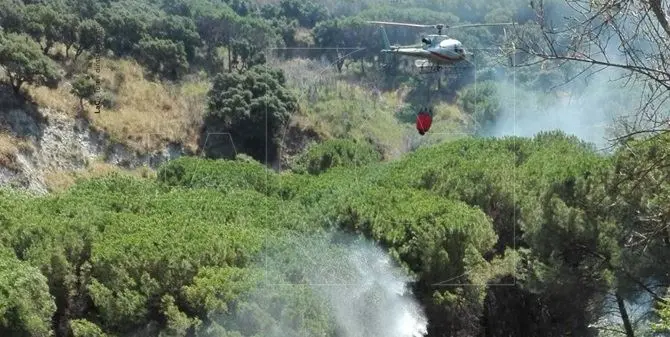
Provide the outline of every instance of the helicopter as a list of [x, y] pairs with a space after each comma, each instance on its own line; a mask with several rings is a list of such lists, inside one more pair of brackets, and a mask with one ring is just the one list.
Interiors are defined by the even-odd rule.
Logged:
[[[384, 48], [381, 52], [418, 58], [415, 62], [415, 66], [419, 69], [420, 73], [432, 73], [441, 71], [444, 67], [463, 62], [471, 63], [467, 60], [472, 53], [465, 50], [461, 42], [441, 33], [443, 28], [458, 28], [488, 26], [513, 25], [514, 23], [465, 24], [463, 25], [451, 26], [444, 24], [435, 24], [431, 25], [377, 21], [367, 21], [367, 23], [374, 24], [380, 24], [384, 43]], [[422, 45], [406, 46], [401, 46], [391, 45], [384, 29], [382, 25], [389, 25], [424, 28], [437, 28], [437, 34], [429, 34], [421, 39]]]

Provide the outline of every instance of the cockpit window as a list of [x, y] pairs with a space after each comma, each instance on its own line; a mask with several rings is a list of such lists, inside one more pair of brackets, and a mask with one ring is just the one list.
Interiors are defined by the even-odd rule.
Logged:
[[454, 48], [455, 52], [460, 53], [464, 52], [463, 51], [463, 48], [459, 46], [455, 46]]

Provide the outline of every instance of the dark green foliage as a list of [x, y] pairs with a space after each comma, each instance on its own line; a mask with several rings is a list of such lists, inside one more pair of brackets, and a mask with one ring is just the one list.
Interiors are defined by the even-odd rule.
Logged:
[[480, 133], [485, 134], [489, 128], [493, 126], [502, 112], [502, 106], [496, 88], [496, 83], [493, 81], [476, 81], [478, 82], [465, 88], [459, 93], [459, 104], [463, 110], [473, 118]]
[[[269, 172], [263, 165], [241, 155], [236, 161], [182, 158], [162, 166], [156, 182], [115, 175], [81, 182], [63, 194], [39, 197], [5, 192], [0, 200], [0, 245], [8, 252], [5, 259], [15, 266], [1, 270], [24, 270], [26, 275], [44, 275], [46, 280], [35, 279], [33, 294], [47, 285], [53, 300], [43, 297], [40, 307], [15, 296], [13, 307], [23, 309], [21, 317], [7, 312], [0, 302], [4, 331], [41, 333], [55, 304], [54, 329], [80, 336], [124, 335], [130, 333], [155, 336], [196, 331], [203, 336], [222, 333], [238, 336], [271, 335], [283, 317], [293, 317], [289, 329], [299, 335], [332, 335], [333, 327], [324, 305], [315, 294], [302, 288], [272, 288], [256, 291], [268, 274], [262, 269], [265, 253], [286, 264], [271, 280], [306, 281], [309, 275], [303, 259], [293, 253], [299, 237], [308, 238], [325, 228], [363, 235], [381, 244], [397, 262], [418, 278], [414, 289], [431, 321], [431, 333], [503, 336], [507, 333], [561, 337], [575, 330], [587, 336], [587, 326], [599, 318], [603, 295], [612, 289], [635, 294], [631, 275], [662, 277], [665, 269], [650, 264], [620, 243], [626, 228], [646, 228], [628, 218], [632, 208], [652, 214], [664, 191], [656, 192], [660, 197], [637, 192], [645, 204], [625, 204], [621, 199], [638, 191], [612, 179], [613, 162], [619, 172], [627, 172], [630, 158], [622, 153], [611, 159], [602, 157], [577, 139], [554, 131], [529, 139], [465, 139], [421, 150], [393, 163], [379, 163], [377, 155], [369, 146], [336, 140], [310, 149], [302, 159], [304, 163], [333, 154], [340, 162], [317, 175]], [[660, 156], [660, 148], [631, 143], [640, 152]], [[649, 244], [655, 258], [662, 257], [662, 239]], [[508, 286], [486, 286], [487, 281]], [[237, 320], [216, 320], [223, 315]], [[442, 281], [452, 286], [437, 286]]]
[[608, 177], [607, 196], [603, 201], [604, 209], [610, 216], [611, 221], [617, 221], [621, 232], [630, 248], [622, 251], [620, 256], [612, 260], [621, 268], [617, 271], [625, 276], [623, 281], [619, 284], [621, 294], [627, 298], [634, 298], [639, 296], [641, 290], [635, 279], [629, 275], [660, 280], [666, 280], [668, 276], [663, 272], [669, 268], [670, 255], [668, 249], [670, 242], [670, 233], [667, 226], [667, 219], [670, 219], [670, 210], [667, 206], [670, 202], [670, 164], [668, 166], [670, 135], [666, 133], [650, 139], [642, 139], [627, 142], [626, 146], [619, 149], [612, 161], [613, 169]]
[[[411, 22], [438, 22], [454, 24], [460, 20], [455, 14], [471, 13], [461, 20], [484, 21], [501, 20], [509, 16], [529, 17], [527, 3], [512, 0], [510, 8], [502, 5], [481, 3], [471, 4], [460, 1], [441, 2], [427, 1], [411, 2], [397, 1], [390, 5], [379, 1], [365, 1], [359, 4], [312, 1], [283, 0], [278, 3], [260, 5], [248, 0], [215, 1], [207, 0], [186, 1], [176, 0], [155, 1], [59, 0], [46, 2], [37, 1], [3, 0], [0, 4], [0, 24], [5, 32], [27, 33], [39, 43], [44, 53], [49, 54], [55, 43], [65, 44], [65, 58], [69, 57], [73, 47], [75, 60], [86, 50], [94, 55], [107, 55], [111, 51], [116, 57], [134, 57], [156, 76], [177, 80], [190, 71], [204, 69], [210, 72], [219, 72], [227, 67], [228, 71], [245, 70], [257, 64], [262, 64], [274, 54], [291, 57], [300, 55], [320, 59], [324, 54], [341, 70], [348, 60], [359, 61], [361, 73], [365, 73], [369, 63], [377, 70], [396, 79], [405, 74], [396, 62], [380, 62], [378, 51], [382, 45], [378, 27], [364, 23], [370, 19]], [[461, 38], [466, 44], [476, 48], [482, 48], [501, 43], [501, 32], [476, 29]], [[420, 36], [418, 31], [396, 27], [388, 27], [387, 32], [392, 43], [415, 44]], [[285, 47], [312, 47], [314, 42], [319, 47], [358, 47], [363, 48], [347, 56], [348, 50], [319, 52], [273, 49]], [[221, 47], [225, 47], [225, 56], [218, 55]], [[407, 80], [400, 80], [392, 86], [396, 86]], [[308, 36], [310, 32], [314, 39], [313, 43]]]
[[0, 245], [0, 295], [0, 333], [4, 336], [12, 336], [23, 337], [34, 336], [45, 337], [50, 336], [51, 326], [51, 317], [56, 309], [53, 299], [49, 292], [46, 278], [41, 274], [39, 269], [24, 261], [18, 260], [12, 251]]
[[187, 0], [163, 0], [161, 6], [162, 10], [166, 12], [166, 14], [179, 16], [186, 17], [191, 17], [192, 15], [191, 6]]
[[25, 10], [20, 0], [15, 0], [13, 1], [0, 1], [0, 27], [7, 33], [21, 33], [24, 26], [25, 14]]
[[106, 32], [105, 47], [112, 50], [116, 55], [123, 56], [131, 54], [144, 35], [148, 34], [151, 23], [160, 18], [160, 13], [155, 7], [144, 2], [130, 1], [125, 0], [112, 3], [95, 16], [95, 20], [100, 23]]
[[78, 18], [69, 13], [61, 1], [53, 1], [55, 2], [32, 4], [26, 5], [24, 9], [24, 23], [25, 31], [36, 40], [40, 41], [44, 40], [43, 50], [44, 54], [48, 53], [55, 42], [67, 40], [72, 41], [74, 37], [72, 28], [76, 27], [76, 22], [69, 22], [68, 19], [72, 20]]
[[224, 2], [239, 15], [241, 16], [245, 16], [251, 14], [253, 10], [254, 12], [255, 6], [248, 0], [225, 0]]
[[88, 19], [81, 22], [77, 28], [78, 30], [77, 34], [78, 38], [78, 48], [75, 54], [75, 58], [76, 60], [83, 51], [95, 51], [99, 48], [102, 50], [105, 39], [105, 32], [103, 27], [96, 21], [91, 19]]
[[84, 74], [77, 77], [72, 83], [72, 88], [71, 92], [79, 98], [81, 107], [83, 110], [83, 101], [86, 100], [92, 100], [92, 99], [96, 93], [97, 85], [94, 77], [88, 74]]
[[242, 38], [240, 39], [233, 39], [231, 43], [233, 64], [237, 64], [239, 69], [248, 69], [256, 65], [265, 64], [265, 58], [263, 53], [253, 47], [251, 42], [248, 39]]
[[[382, 38], [378, 28], [365, 22], [363, 18], [359, 17], [346, 17], [319, 22], [314, 28], [312, 32], [316, 46], [327, 48], [339, 47], [344, 48], [352, 48], [356, 47], [364, 49], [351, 55], [348, 57], [355, 60], [368, 59], [377, 55], [377, 51], [383, 48]], [[333, 63], [340, 60], [344, 55], [352, 50], [338, 52], [330, 52], [327, 54]], [[338, 71], [341, 71], [343, 62], [337, 62]]]
[[[17, 93], [24, 82], [54, 87], [60, 79], [57, 65], [49, 59], [60, 42], [75, 59], [82, 54], [135, 58], [155, 75], [177, 81], [190, 71], [202, 67], [214, 77], [201, 132], [200, 147], [209, 158], [237, 158], [233, 161], [182, 157], [160, 168], [157, 181], [114, 175], [78, 183], [66, 193], [37, 197], [3, 191], [0, 200], [0, 336], [236, 336], [271, 336], [282, 323], [289, 335], [336, 336], [327, 308], [314, 293], [298, 288], [258, 289], [267, 275], [261, 265], [265, 253], [275, 253], [286, 268], [273, 278], [298, 282], [309, 280], [302, 259], [290, 254], [296, 243], [289, 237], [318, 233], [327, 228], [363, 236], [378, 242], [409, 272], [418, 277], [413, 289], [429, 316], [431, 336], [592, 336], [589, 326], [605, 315], [604, 295], [615, 292], [629, 301], [650, 290], [643, 288], [648, 279], [668, 285], [669, 202], [668, 135], [649, 141], [632, 141], [609, 158], [597, 155], [592, 147], [560, 132], [542, 133], [532, 139], [464, 139], [420, 150], [390, 163], [380, 163], [381, 156], [372, 144], [339, 139], [318, 144], [298, 156], [291, 172], [273, 173], [264, 165], [278, 162], [279, 139], [298, 103], [280, 71], [267, 65], [276, 47], [366, 48], [345, 58], [346, 50], [302, 54], [315, 58], [325, 56], [352, 80], [350, 59], [360, 64], [361, 77], [376, 85], [383, 74], [392, 90], [407, 85], [418, 93], [432, 91], [431, 82], [409, 77], [399, 61], [382, 70], [378, 50], [383, 47], [380, 31], [365, 20], [455, 24], [469, 22], [526, 21], [535, 18], [526, 1], [400, 0], [391, 4], [378, 0], [352, 2], [283, 0], [273, 5], [257, 6], [255, 1], [233, 0], [98, 1], [94, 0], [21, 1], [0, 0], [0, 63]], [[476, 121], [483, 132], [499, 118], [504, 104], [492, 80], [504, 75], [489, 58], [477, 54], [474, 61], [485, 70], [476, 85], [457, 90], [457, 104]], [[539, 66], [519, 70], [517, 79], [525, 89], [550, 88], [579, 71], [575, 66], [541, 71]], [[478, 28], [454, 35], [471, 49], [502, 45], [503, 33], [497, 28]], [[74, 95], [112, 108], [116, 98], [105, 90], [96, 97], [93, 77], [79, 74], [71, 80]], [[416, 44], [425, 31], [387, 27], [388, 38], [395, 44]], [[660, 306], [660, 329], [669, 327], [667, 307]], [[557, 1], [544, 1], [547, 10], [559, 10]], [[448, 78], [445, 92], [452, 94], [457, 86]], [[286, 58], [299, 53], [283, 51]], [[375, 69], [363, 76], [369, 64]]]
[[357, 167], [380, 161], [381, 156], [372, 145], [366, 143], [361, 144], [351, 140], [342, 140], [337, 139], [325, 141], [310, 148], [298, 158], [292, 168], [294, 172], [299, 173], [306, 172], [310, 174], [320, 174], [333, 167]]
[[204, 148], [205, 153], [211, 157], [220, 157], [231, 154], [230, 150], [241, 151], [249, 154], [257, 160], [268, 161], [274, 160], [280, 132], [297, 106], [296, 99], [284, 86], [285, 80], [282, 72], [260, 64], [243, 73], [227, 73], [218, 75], [215, 79], [213, 86], [208, 95], [209, 105], [201, 136], [200, 146]]
[[267, 18], [275, 17], [275, 15], [283, 16], [289, 20], [297, 20], [300, 26], [308, 28], [312, 28], [319, 22], [328, 19], [328, 15], [324, 6], [318, 2], [294, 0], [282, 0], [278, 7], [270, 6], [265, 7], [277, 8], [276, 12], [271, 9], [265, 11]]
[[[189, 18], [174, 15], [170, 15], [155, 21], [150, 29], [151, 33], [151, 36], [161, 39], [165, 39], [182, 44], [185, 52], [187, 61], [191, 62], [194, 58], [196, 49], [200, 46], [201, 40], [194, 22]], [[181, 57], [181, 55], [177, 55], [176, 57]]]
[[175, 42], [171, 40], [164, 39], [144, 38], [137, 43], [136, 52], [138, 58], [152, 73], [160, 75], [172, 80], [177, 80], [183, 76], [188, 67], [187, 57], [183, 42]]
[[57, 65], [49, 58], [41, 53], [39, 45], [27, 35], [22, 34], [8, 33], [10, 34], [0, 35], [0, 63], [4, 66], [11, 85], [15, 92], [18, 93], [23, 83], [29, 83], [37, 85], [41, 85], [56, 86], [61, 77], [58, 71]]
[[249, 52], [252, 54], [269, 52], [266, 48], [279, 48], [283, 47], [281, 38], [268, 22], [251, 17], [243, 17], [236, 23], [239, 25], [236, 29], [236, 35], [231, 36], [231, 41], [236, 38], [242, 37], [249, 43], [250, 47]]
[[181, 186], [189, 188], [213, 188], [225, 193], [235, 189], [240, 189], [244, 190], [251, 189], [267, 195], [274, 194], [279, 184], [277, 175], [257, 162], [218, 160], [208, 160], [192, 158], [181, 158], [170, 162], [161, 168], [158, 173], [158, 180], [172, 186]]
[[100, 12], [103, 7], [108, 4], [106, 1], [88, 0], [66, 0], [66, 4], [73, 14], [77, 14], [80, 20], [85, 20], [95, 18], [96, 14]]

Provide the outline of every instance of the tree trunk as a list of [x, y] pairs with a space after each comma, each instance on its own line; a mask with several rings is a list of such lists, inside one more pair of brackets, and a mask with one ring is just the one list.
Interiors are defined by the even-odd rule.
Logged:
[[12, 88], [13, 90], [16, 95], [20, 95], [20, 89], [22, 85], [23, 81], [21, 80], [19, 80], [13, 79], [11, 75], [10, 74], [10, 79], [12, 84]]
[[46, 41], [45, 47], [43, 49], [43, 54], [47, 56], [50, 50], [53, 45], [53, 42], [51, 41]]
[[228, 68], [229, 72], [232, 72], [232, 59], [231, 50], [230, 46], [227, 46], [228, 64]]
[[623, 298], [622, 298], [618, 292], [616, 292], [615, 295], [618, 306], [622, 319], [627, 337], [634, 337], [634, 331], [631, 324], [630, 319], [627, 312]]
[[209, 69], [219, 69], [215, 61], [214, 53], [214, 49], [211, 44], [208, 43], [206, 49], [206, 57], [207, 65]]
[[663, 1], [659, 0], [650, 0], [648, 3], [652, 11], [655, 15], [657, 19], [661, 26], [669, 37], [670, 37], [670, 24], [669, 24], [664, 12], [663, 11], [663, 7], [661, 3]]

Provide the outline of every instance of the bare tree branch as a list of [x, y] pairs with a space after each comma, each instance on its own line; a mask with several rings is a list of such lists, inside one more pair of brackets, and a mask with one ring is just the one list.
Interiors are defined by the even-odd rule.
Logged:
[[[637, 136], [655, 136], [670, 130], [670, 109], [667, 103], [670, 99], [670, 25], [661, 0], [565, 0], [565, 5], [557, 10], [562, 16], [550, 12], [556, 10], [554, 5], [551, 10], [541, 1], [533, 0], [533, 6], [537, 16], [536, 25], [528, 24], [519, 27], [515, 40], [518, 51], [524, 53], [527, 60], [517, 66], [532, 66], [544, 62], [568, 62], [587, 65], [586, 69], [574, 77], [585, 76], [586, 72], [601, 71], [602, 67], [616, 69], [623, 73], [621, 79], [626, 81], [621, 85], [641, 92], [639, 107], [627, 118], [621, 118], [620, 122], [623, 133], [611, 141], [618, 142]], [[601, 70], [596, 70], [591, 66], [598, 66]], [[573, 12], [566, 16], [565, 11]], [[552, 26], [556, 21], [561, 24]]]

